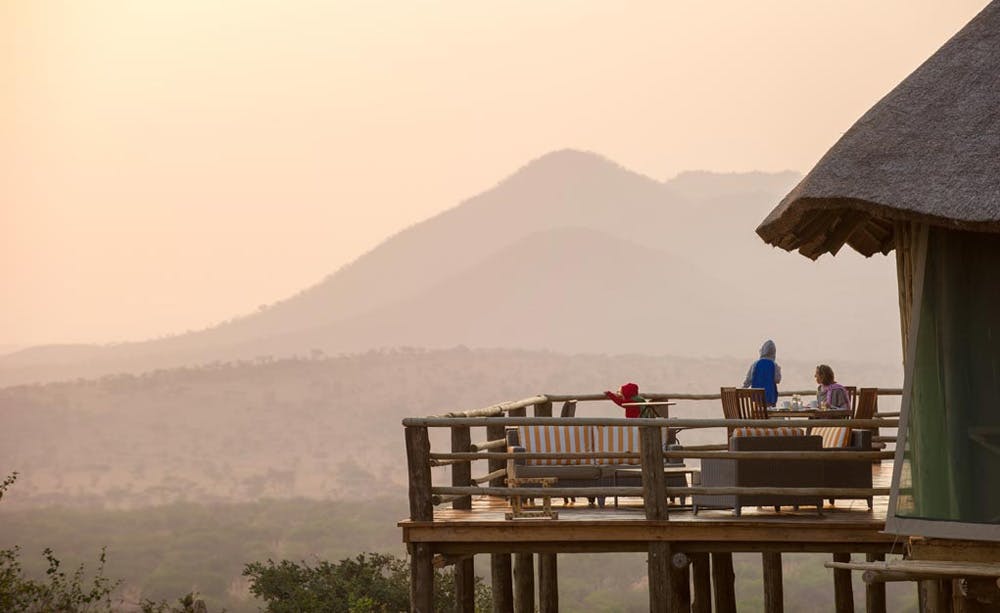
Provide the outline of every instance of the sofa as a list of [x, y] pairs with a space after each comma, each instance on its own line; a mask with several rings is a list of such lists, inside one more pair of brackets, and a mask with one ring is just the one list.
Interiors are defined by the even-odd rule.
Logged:
[[[705, 458], [700, 465], [702, 486], [737, 487], [802, 487], [872, 488], [871, 460], [854, 461], [790, 459], [786, 460]], [[795, 428], [736, 428], [727, 448], [731, 451], [821, 451], [832, 454], [844, 451], [862, 451], [872, 449], [870, 432], [845, 428], [816, 428], [809, 434]], [[783, 494], [737, 495], [698, 494], [693, 497], [692, 506], [694, 514], [705, 508], [731, 508], [738, 517], [745, 506], [774, 506], [777, 512], [783, 506], [813, 506], [822, 515], [823, 501], [821, 497]], [[867, 501], [870, 510], [874, 500], [869, 496], [863, 496]]]
[[[513, 452], [547, 453], [610, 452], [640, 452], [639, 428], [632, 426], [554, 426], [532, 425], [510, 428], [506, 431], [508, 451]], [[635, 470], [641, 465], [640, 458], [583, 459], [577, 458], [511, 460], [508, 464], [508, 475], [521, 478], [530, 477], [557, 477], [559, 487], [589, 487], [634, 486], [641, 485], [641, 473]], [[665, 474], [665, 482], [668, 487], [686, 487], [687, 480], [684, 474]], [[684, 460], [674, 459], [666, 462], [665, 466], [683, 468]], [[604, 507], [604, 497], [597, 497], [598, 504]], [[663, 431], [662, 440], [668, 441], [667, 432]], [[680, 445], [670, 445], [669, 449], [680, 449]]]

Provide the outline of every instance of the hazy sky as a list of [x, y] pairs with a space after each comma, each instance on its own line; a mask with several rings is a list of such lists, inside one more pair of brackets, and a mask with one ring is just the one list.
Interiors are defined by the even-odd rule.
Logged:
[[546, 151], [568, 147], [591, 150], [660, 180], [684, 170], [807, 170], [851, 123], [987, 4], [986, 0], [811, 0], [606, 2], [547, 0], [484, 2], [237, 0], [0, 0], [0, 347], [44, 342], [132, 340], [200, 328], [283, 298], [319, 280], [397, 231], [476, 194]]

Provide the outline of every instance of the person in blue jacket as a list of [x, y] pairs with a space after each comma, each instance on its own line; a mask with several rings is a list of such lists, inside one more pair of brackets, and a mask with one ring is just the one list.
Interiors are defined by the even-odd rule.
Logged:
[[781, 367], [775, 362], [776, 350], [775, 343], [771, 340], [766, 340], [760, 350], [760, 358], [752, 364], [743, 383], [743, 388], [764, 388], [767, 406], [775, 406], [778, 398], [777, 385], [781, 380]]

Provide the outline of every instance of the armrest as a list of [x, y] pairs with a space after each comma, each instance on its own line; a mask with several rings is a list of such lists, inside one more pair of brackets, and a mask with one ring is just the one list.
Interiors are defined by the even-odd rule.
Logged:
[[[507, 451], [509, 453], [526, 453], [526, 449], [521, 446], [508, 446]], [[526, 461], [522, 459], [514, 459], [515, 464], [523, 465]]]

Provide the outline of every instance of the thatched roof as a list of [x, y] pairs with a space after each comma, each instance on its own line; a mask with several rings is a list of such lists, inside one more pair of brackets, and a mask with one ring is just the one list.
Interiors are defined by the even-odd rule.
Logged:
[[866, 256], [894, 249], [893, 220], [904, 220], [978, 231], [1000, 232], [1000, 0], [994, 0], [950, 41], [858, 120], [758, 227], [756, 232], [768, 243], [815, 258], [824, 253], [836, 254], [845, 242]]

